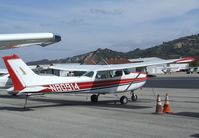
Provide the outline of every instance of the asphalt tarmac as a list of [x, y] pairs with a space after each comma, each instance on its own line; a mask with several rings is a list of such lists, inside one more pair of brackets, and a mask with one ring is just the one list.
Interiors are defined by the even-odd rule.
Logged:
[[184, 77], [186, 76], [180, 77], [171, 77], [167, 76], [169, 77], [152, 77], [148, 78], [148, 79], [144, 87], [155, 88], [176, 88], [193, 89], [199, 89], [199, 77]]
[[171, 88], [188, 89], [199, 89], [199, 74], [197, 73], [190, 74], [186, 74], [186, 72], [174, 72], [176, 73], [164, 74], [160, 74], [156, 76], [158, 77], [149, 77], [144, 87], [151, 88]]
[[[144, 88], [141, 90], [137, 90], [136, 93], [138, 94], [139, 98], [137, 102], [130, 102], [126, 105], [122, 105], [111, 95], [101, 95], [98, 103], [90, 103], [89, 99], [87, 99], [86, 95], [67, 95], [69, 94], [54, 95], [34, 96], [29, 98], [28, 102], [27, 109], [23, 109], [24, 97], [17, 97], [9, 96], [4, 91], [0, 91], [0, 138], [67, 138], [65, 137], [73, 138], [133, 138], [131, 137], [140, 138], [178, 138], [199, 138], [199, 97], [197, 89], [179, 89], [157, 88]], [[163, 114], [159, 115], [154, 113], [156, 104], [154, 95], [159, 94], [163, 100], [165, 92], [169, 93], [172, 114]]]

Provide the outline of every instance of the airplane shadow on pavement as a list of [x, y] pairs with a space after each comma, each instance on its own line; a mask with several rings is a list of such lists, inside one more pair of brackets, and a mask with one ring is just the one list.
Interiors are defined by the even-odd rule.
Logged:
[[[90, 101], [80, 101], [56, 99], [50, 99], [44, 98], [46, 99], [40, 98], [33, 98], [29, 97], [28, 100], [28, 102], [25, 110], [23, 107], [23, 105], [22, 103], [20, 107], [19, 104], [15, 107], [14, 108], [14, 103], [11, 103], [13, 104], [7, 107], [0, 107], [0, 110], [18, 111], [32, 111], [37, 108], [53, 107], [66, 106], [66, 107], [71, 106], [80, 106], [85, 107], [83, 106], [92, 107], [101, 107], [112, 108], [129, 109], [136, 109], [153, 108], [149, 106], [136, 105], [130, 104], [133, 102], [129, 101], [129, 103], [124, 105], [120, 104], [119, 100], [109, 100], [99, 101], [95, 103], [91, 103]], [[24, 97], [18, 96], [14, 97], [12, 96], [0, 96], [0, 100], [2, 98], [6, 98], [15, 99], [15, 98], [23, 100], [25, 103], [25, 101]], [[36, 105], [35, 106], [35, 101], [39, 103], [36, 103]], [[34, 102], [34, 103], [30, 103], [33, 102]], [[50, 104], [45, 104], [48, 103]], [[137, 102], [139, 102], [138, 100]]]
[[[68, 100], [52, 99], [32, 99], [32, 101], [37, 101], [44, 102], [55, 103], [55, 105], [43, 105], [33, 106], [33, 108], [45, 107], [60, 106], [83, 106], [94, 107], [92, 106], [99, 107], [106, 107], [115, 108], [132, 109], [137, 109], [152, 108], [148, 106], [146, 106], [135, 105], [129, 104], [130, 102], [130, 100], [128, 104], [124, 105], [121, 105], [119, 101], [117, 100], [113, 100], [99, 101], [95, 103], [93, 103], [89, 101], [78, 101]], [[30, 105], [31, 107], [31, 102]]]
[[23, 106], [19, 107], [20, 106], [16, 107], [9, 107], [3, 106], [5, 107], [0, 107], [0, 112], [1, 110], [14, 111], [24, 112], [29, 111], [33, 111], [33, 109], [29, 108], [25, 108], [24, 110]]
[[195, 138], [199, 138], [199, 134], [198, 134], [189, 135], [192, 137]]
[[177, 112], [179, 113], [175, 113], [174, 115], [183, 116], [190, 117], [199, 118], [199, 112]]

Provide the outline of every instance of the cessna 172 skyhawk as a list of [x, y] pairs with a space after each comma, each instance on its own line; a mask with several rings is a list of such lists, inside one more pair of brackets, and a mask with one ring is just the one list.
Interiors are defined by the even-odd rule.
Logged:
[[[81, 76], [77, 77], [69, 77], [47, 76], [41, 76], [34, 73], [18, 56], [14, 54], [15, 55], [7, 56], [3, 57], [4, 62], [7, 69], [10, 75], [10, 77], [14, 86], [12, 90], [16, 93], [21, 94], [25, 94], [27, 100], [28, 94], [36, 94], [43, 93], [41, 94], [53, 93], [86, 93], [92, 94], [91, 99], [92, 102], [97, 102], [99, 94], [112, 94], [122, 92], [131, 92], [143, 86], [147, 80], [147, 76], [145, 73], [137, 72], [132, 73], [128, 71], [129, 68], [142, 67], [152, 65], [171, 63], [177, 60], [160, 60], [155, 63], [154, 62], [136, 63], [125, 64], [109, 65], [95, 65], [90, 67], [90, 71]], [[120, 99], [121, 104], [125, 104], [128, 102], [128, 98], [126, 96], [122, 96]], [[138, 98], [132, 92], [132, 100]]]

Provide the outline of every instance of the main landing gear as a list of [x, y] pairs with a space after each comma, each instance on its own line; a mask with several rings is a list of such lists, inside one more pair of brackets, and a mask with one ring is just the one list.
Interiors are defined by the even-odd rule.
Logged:
[[[122, 96], [120, 99], [120, 103], [123, 104], [127, 104], [128, 102], [128, 98], [126, 96]], [[131, 92], [131, 99], [133, 102], [137, 101], [138, 97], [134, 92]]]
[[96, 103], [94, 102], [98, 102], [98, 99], [99, 95], [97, 95], [93, 94], [91, 97], [91, 102]]
[[[113, 94], [116, 98], [117, 96], [117, 100], [118, 98], [121, 104], [127, 104], [128, 102], [128, 98], [125, 96], [121, 96], [120, 98], [117, 94]], [[94, 94], [90, 96], [92, 97], [90, 98], [92, 103], [94, 103], [98, 102], [99, 93], [98, 95]], [[138, 97], [134, 92], [131, 92], [131, 100], [134, 101], [132, 102], [137, 101]]]
[[[128, 102], [128, 98], [126, 96], [122, 96], [120, 99], [120, 103], [123, 104], [127, 104]], [[138, 97], [134, 92], [131, 92], [131, 99], [133, 102], [137, 101]]]
[[120, 99], [120, 103], [123, 104], [127, 104], [128, 102], [128, 98], [126, 96], [122, 96]]

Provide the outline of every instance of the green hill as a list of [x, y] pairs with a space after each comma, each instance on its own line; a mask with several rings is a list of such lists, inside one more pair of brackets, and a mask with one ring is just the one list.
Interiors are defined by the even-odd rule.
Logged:
[[[69, 57], [64, 59], [48, 60], [47, 59], [43, 60], [30, 62], [28, 63], [29, 65], [38, 64], [43, 64], [62, 63], [85, 63], [86, 60], [90, 59], [96, 63], [98, 63], [103, 60], [105, 59], [114, 58], [138, 58], [143, 57], [141, 58], [148, 57], [158, 57], [166, 59], [178, 58], [183, 57], [194, 57], [198, 58], [199, 56], [199, 34], [195, 35], [193, 35], [179, 38], [171, 41], [165, 42], [164, 42], [160, 45], [154, 46], [150, 48], [144, 49], [140, 49], [138, 48], [132, 51], [126, 52], [127, 53], [114, 51], [106, 48], [107, 49], [100, 49], [100, 48], [95, 51], [90, 52], [85, 54], [79, 55], [73, 57]], [[193, 64], [197, 64], [199, 63], [195, 63]]]
[[167, 42], [163, 42], [163, 44], [159, 45], [146, 49], [142, 50], [138, 49], [126, 53], [128, 57], [134, 58], [143, 57], [151, 57], [153, 56], [162, 58], [166, 59], [173, 58], [186, 57], [190, 56], [192, 57], [199, 56], [199, 34], [195, 35], [193, 35], [185, 37], [184, 37]]

